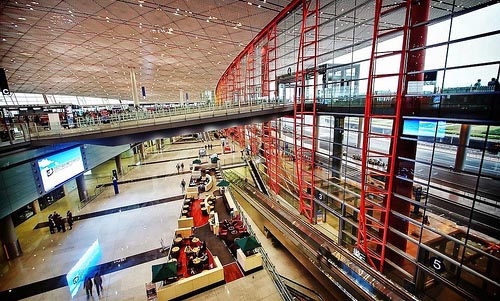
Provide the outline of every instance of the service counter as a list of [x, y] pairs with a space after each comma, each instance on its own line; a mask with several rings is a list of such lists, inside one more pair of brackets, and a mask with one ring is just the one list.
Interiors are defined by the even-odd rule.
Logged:
[[192, 227], [187, 227], [185, 228], [179, 228], [175, 230], [175, 236], [177, 237], [179, 235], [183, 238], [188, 238], [193, 235], [193, 232]]
[[204, 182], [205, 187], [205, 191], [210, 191], [213, 187], [213, 180], [211, 175], [207, 174], [205, 176], [206, 178]]
[[209, 222], [210, 228], [214, 235], [219, 235], [219, 230], [220, 228], [218, 214], [218, 213], [214, 211], [209, 214]]
[[197, 199], [199, 198], [198, 186], [188, 186], [190, 187], [186, 187], [186, 198], [190, 198]]
[[184, 218], [179, 218], [178, 221], [178, 228], [190, 228], [194, 226], [194, 219], [191, 217], [188, 217]]
[[224, 194], [224, 198], [226, 202], [228, 208], [231, 213], [232, 211], [232, 218], [237, 217], [239, 214], [239, 212], [236, 206], [231, 194], [229, 193], [229, 189], [225, 189]]
[[261, 252], [257, 252], [252, 255], [247, 257], [241, 249], [237, 249], [237, 260], [239, 264], [245, 272], [247, 272], [255, 269], [262, 266], [262, 257], [260, 253]]
[[192, 292], [217, 283], [224, 281], [224, 274], [223, 267], [220, 261], [217, 256], [213, 256], [215, 267], [211, 269], [202, 271], [201, 273], [185, 278], [183, 278], [177, 281], [161, 287], [158, 289], [157, 296], [159, 301], [164, 301], [174, 299], [183, 296]]
[[[207, 174], [203, 176], [196, 176], [192, 175], [187, 188], [186, 189], [186, 198], [190, 198], [192, 197], [199, 198], [199, 193], [202, 192], [210, 191], [213, 187], [213, 179], [211, 175]], [[202, 190], [200, 192], [200, 186]]]

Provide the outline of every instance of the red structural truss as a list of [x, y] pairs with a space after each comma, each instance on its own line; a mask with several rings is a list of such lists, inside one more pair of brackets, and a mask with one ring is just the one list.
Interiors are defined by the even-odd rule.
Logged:
[[245, 79], [246, 89], [245, 91], [246, 103], [252, 104], [256, 98], [257, 94], [256, 88], [255, 69], [255, 53], [254, 44], [250, 44], [248, 50], [246, 57], [246, 68]]
[[245, 147], [245, 126], [239, 126], [235, 128], [237, 129], [236, 130], [237, 134], [236, 133], [238, 143], [239, 143], [240, 148], [244, 149]]
[[277, 130], [275, 126], [275, 122], [268, 121], [262, 124], [262, 140], [264, 147], [264, 155], [266, 160], [267, 172], [269, 180], [269, 186], [274, 193], [278, 194], [279, 190], [278, 179], [279, 179], [278, 174], [279, 169], [278, 166], [278, 155], [277, 134]]
[[217, 83], [216, 96], [218, 103], [221, 103], [228, 100], [228, 92], [222, 87], [225, 83], [227, 86], [227, 78], [236, 64], [239, 64], [242, 59], [246, 56], [252, 51], [253, 51], [254, 45], [261, 41], [268, 33], [273, 27], [276, 28], [277, 24], [282, 20], [288, 16], [288, 14], [301, 4], [303, 0], [291, 0], [287, 6], [281, 11], [278, 14], [269, 24], [258, 33], [239, 55], [235, 59], [228, 67], [222, 76]]
[[[374, 29], [365, 110], [365, 114], [363, 133], [363, 143], [361, 181], [361, 198], [357, 247], [365, 253], [367, 262], [375, 268], [382, 272], [385, 258], [393, 185], [395, 170], [396, 150], [403, 90], [405, 78], [404, 74], [407, 58], [407, 36], [409, 28], [409, 16], [412, 0], [400, 1], [393, 1], [389, 4], [384, 4], [382, 0], [377, 0], [375, 8]], [[379, 50], [380, 42], [396, 34], [403, 35], [403, 45], [393, 50], [387, 50], [385, 46], [383, 51]], [[391, 73], [378, 72], [377, 67], [384, 63], [384, 59], [390, 58], [399, 58], [399, 72]], [[385, 94], [375, 93], [377, 81], [392, 80], [397, 81], [397, 90]], [[386, 27], [393, 12], [405, 10], [405, 18], [399, 26]], [[383, 134], [373, 131], [375, 123], [383, 123], [392, 128], [392, 132], [388, 134]], [[369, 164], [370, 159], [378, 159], [388, 162], [387, 169], [381, 169]], [[390, 146], [386, 152], [376, 148], [377, 141], [388, 141]], [[374, 184], [373, 177], [385, 177], [385, 187], [381, 187]], [[378, 68], [380, 70], [389, 68]]]
[[248, 130], [249, 140], [251, 153], [255, 155], [256, 154], [257, 154], [259, 146], [257, 136], [258, 138], [258, 131], [257, 126], [256, 124], [252, 124], [248, 126], [247, 125]]
[[296, 69], [294, 104], [294, 137], [295, 141], [294, 146], [295, 159], [298, 179], [299, 201], [299, 210], [310, 222], [314, 222], [315, 211], [314, 200], [314, 159], [316, 148], [317, 135], [316, 114], [317, 54], [318, 50], [318, 29], [319, 7], [319, 0], [302, 1], [302, 20], [297, 62]]
[[272, 24], [267, 34], [267, 44], [263, 48], [263, 53], [265, 50], [265, 60], [263, 60], [262, 77], [262, 96], [267, 98], [268, 100], [275, 99], [277, 94], [277, 28], [276, 24]]
[[233, 71], [234, 73], [234, 85], [233, 96], [233, 100], [238, 102], [239, 103], [243, 100], [245, 96], [244, 85], [244, 78], [242, 74], [241, 65], [242, 64], [238, 61]]

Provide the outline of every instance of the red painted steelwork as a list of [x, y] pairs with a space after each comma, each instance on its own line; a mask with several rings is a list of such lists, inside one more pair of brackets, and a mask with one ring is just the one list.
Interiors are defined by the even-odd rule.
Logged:
[[[405, 71], [407, 59], [407, 36], [409, 29], [409, 17], [412, 0], [399, 1], [388, 7], [384, 7], [382, 0], [377, 0], [375, 7], [375, 12], [371, 58], [365, 108], [365, 116], [363, 132], [363, 145], [361, 179], [361, 196], [357, 247], [365, 253], [368, 263], [382, 272], [384, 265], [392, 195], [395, 170], [396, 155], [402, 98], [405, 80]], [[375, 81], [379, 78], [385, 78], [397, 75], [396, 101], [391, 107], [382, 109], [376, 100], [381, 96], [375, 93]], [[382, 36], [386, 36], [389, 31], [393, 34], [398, 31], [402, 33], [403, 39], [401, 50], [378, 52], [377, 48]], [[377, 59], [390, 56], [400, 56], [399, 74], [387, 74], [376, 70]], [[401, 27], [385, 29], [380, 26], [382, 17], [401, 9], [406, 9], [404, 23]], [[391, 135], [372, 132], [372, 124], [374, 120], [386, 122], [392, 124], [392, 131]], [[387, 153], [374, 149], [372, 141], [378, 139], [390, 139], [390, 148]], [[389, 170], [376, 169], [367, 162], [373, 158], [387, 160]], [[385, 177], [385, 187], [376, 186], [371, 179], [377, 176]]]
[[303, 0], [292, 0], [274, 19], [255, 36], [252, 40], [240, 53], [233, 61], [228, 67], [217, 83], [216, 93], [223, 92], [219, 88], [222, 83], [221, 83], [230, 71], [234, 66], [236, 64], [243, 59], [243, 57], [247, 55], [249, 48], [254, 46], [252, 45], [257, 45], [268, 33], [273, 26], [276, 27], [277, 24], [302, 3]]
[[[315, 168], [314, 159], [316, 148], [317, 127], [316, 122], [316, 100], [317, 66], [318, 30], [319, 8], [319, 0], [304, 0], [302, 3], [302, 20], [297, 62], [296, 69], [294, 104], [294, 145], [295, 161], [298, 179], [299, 201], [299, 211], [312, 223], [314, 223], [315, 212], [314, 197], [314, 172]], [[309, 91], [312, 86], [311, 98], [306, 97]], [[306, 131], [310, 131], [312, 134], [306, 136]], [[306, 82], [312, 79], [312, 83]]]
[[264, 154], [266, 161], [267, 170], [267, 174], [269, 179], [269, 185], [271, 189], [274, 193], [278, 194], [279, 190], [278, 179], [278, 165], [277, 153], [278, 151], [276, 134], [277, 132], [276, 128], [273, 126], [273, 122], [268, 121], [262, 124], [262, 140], [264, 147]]

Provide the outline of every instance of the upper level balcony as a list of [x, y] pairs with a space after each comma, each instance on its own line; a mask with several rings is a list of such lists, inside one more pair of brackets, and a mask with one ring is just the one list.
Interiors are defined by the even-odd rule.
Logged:
[[[45, 145], [70, 142], [78, 142], [113, 145], [137, 142], [155, 138], [194, 133], [212, 129], [229, 127], [265, 121], [292, 114], [294, 110], [293, 99], [271, 101], [257, 101], [248, 103], [238, 102], [229, 102], [219, 105], [210, 104], [198, 106], [187, 106], [175, 108], [154, 110], [136, 110], [99, 116], [95, 115], [75, 116], [72, 121], [62, 118], [59, 122], [27, 123], [14, 118], [4, 120], [1, 147], [5, 149], [21, 145]], [[473, 89], [469, 87], [458, 87], [444, 90], [440, 93], [430, 94], [407, 94], [403, 99], [402, 116], [436, 119], [451, 119], [478, 124], [498, 124], [500, 120], [500, 92], [484, 87], [480, 89]], [[366, 95], [343, 96], [334, 96], [327, 98], [317, 98], [317, 111], [322, 112], [331, 112], [337, 114], [363, 114], [366, 100]], [[385, 113], [395, 109], [396, 96], [387, 91], [375, 94], [373, 100], [374, 112]]]
[[107, 114], [87, 114], [83, 116], [76, 116], [72, 120], [64, 119], [59, 119], [56, 112], [55, 120], [48, 118], [43, 122], [36, 123], [32, 122], [28, 123], [12, 118], [6, 121], [2, 135], [2, 147], [12, 147], [24, 144], [30, 144], [34, 146], [76, 142], [110, 145], [116, 145], [143, 141], [156, 138], [195, 133], [213, 129], [266, 121], [285, 115], [293, 114], [293, 103], [286, 104], [277, 102], [260, 102], [247, 104], [237, 103], [228, 103], [220, 105], [209, 104], [201, 106], [197, 106], [155, 110], [137, 110]]

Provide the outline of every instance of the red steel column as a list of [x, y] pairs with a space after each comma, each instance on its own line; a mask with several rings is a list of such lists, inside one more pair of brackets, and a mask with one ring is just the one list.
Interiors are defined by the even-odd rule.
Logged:
[[[411, 49], [425, 46], [427, 41], [427, 25], [415, 27], [412, 26], [428, 21], [430, 6], [430, 0], [423, 0], [412, 4], [409, 37], [409, 50], [407, 64], [407, 72], [424, 70], [425, 56], [425, 49], [415, 51], [411, 51]], [[396, 152], [396, 158], [402, 157], [411, 159], [415, 159], [416, 153], [417, 143], [414, 141], [399, 139]], [[397, 197], [394, 197], [391, 205], [391, 210], [400, 213], [405, 216], [410, 216], [411, 208], [410, 203]], [[394, 189], [393, 193], [412, 198], [412, 183], [408, 181], [404, 181], [395, 179]], [[394, 235], [389, 230], [387, 241], [402, 251], [406, 251], [407, 245], [407, 240], [398, 235]], [[389, 226], [393, 228], [397, 229], [403, 233], [408, 233], [409, 223], [398, 218], [391, 217], [389, 221]], [[416, 104], [410, 102], [414, 101], [419, 101], [414, 98], [403, 98], [401, 111], [406, 113], [411, 108], [415, 108]], [[416, 74], [409, 74], [406, 78], [406, 85], [412, 81], [424, 81], [424, 72]], [[395, 254], [388, 249], [385, 257], [398, 264], [403, 262], [402, 257]], [[396, 165], [396, 169], [405, 168], [414, 170], [414, 164], [404, 160], [404, 167], [398, 159]], [[399, 133], [403, 133], [403, 120], [399, 121], [400, 126]], [[407, 177], [413, 179], [413, 173]], [[405, 88], [404, 93], [403, 97], [407, 94]]]

